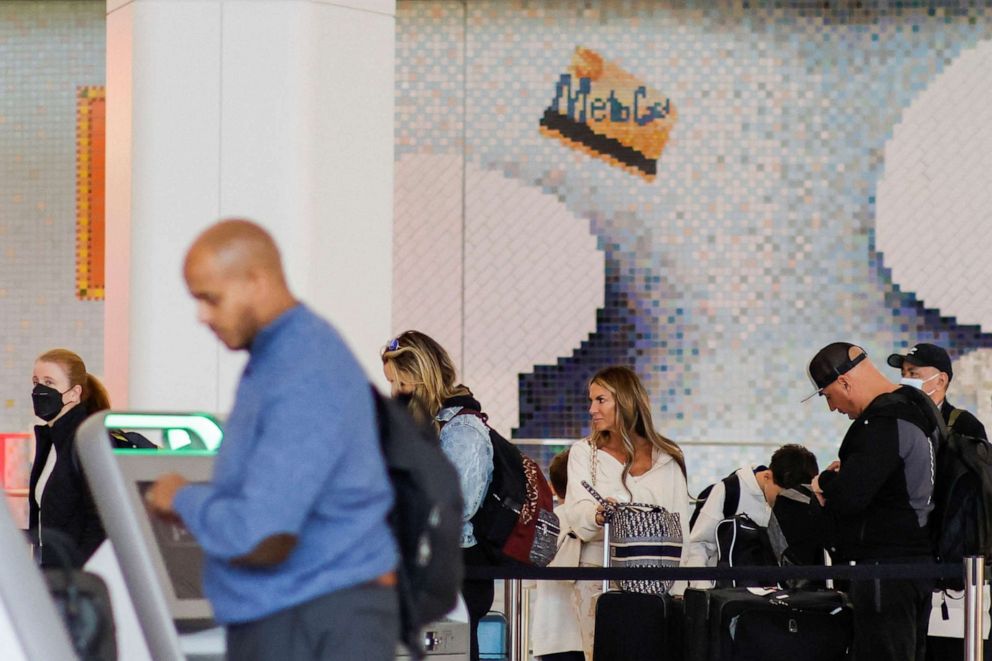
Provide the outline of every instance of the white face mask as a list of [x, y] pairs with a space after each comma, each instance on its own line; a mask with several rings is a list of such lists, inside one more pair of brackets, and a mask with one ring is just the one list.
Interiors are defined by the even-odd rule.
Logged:
[[[910, 386], [923, 391], [923, 385], [929, 381], [939, 376], [939, 372], [926, 379], [921, 379], [908, 377], [904, 377], [900, 380], [900, 384]], [[936, 390], [936, 389], [926, 392], [927, 395], [932, 395]]]

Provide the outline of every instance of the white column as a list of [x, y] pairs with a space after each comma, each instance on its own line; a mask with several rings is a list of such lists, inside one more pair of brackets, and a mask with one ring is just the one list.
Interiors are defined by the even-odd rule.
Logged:
[[268, 227], [280, 244], [292, 290], [340, 329], [373, 378], [379, 374], [378, 350], [390, 333], [393, 142], [393, 64], [395, 3], [391, 0], [358, 0], [332, 3], [314, 0], [108, 0], [108, 70], [106, 378], [116, 406], [129, 408], [228, 410], [244, 355], [232, 355], [198, 324], [181, 276], [181, 258], [193, 237], [218, 218], [237, 215], [253, 219]]

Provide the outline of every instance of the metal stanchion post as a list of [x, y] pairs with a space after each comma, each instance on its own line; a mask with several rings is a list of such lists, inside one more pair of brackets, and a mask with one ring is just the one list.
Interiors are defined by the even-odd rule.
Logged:
[[509, 661], [526, 661], [525, 656], [522, 637], [523, 631], [522, 617], [523, 613], [522, 600], [523, 592], [521, 579], [505, 579], [504, 584], [504, 597], [508, 629]]
[[982, 661], [983, 633], [983, 615], [986, 607], [984, 603], [984, 564], [985, 560], [983, 556], [968, 556], [964, 558], [965, 590], [964, 657], [965, 661]]
[[522, 589], [521, 632], [520, 636], [522, 656], [521, 657], [522, 661], [529, 659], [530, 649], [530, 625], [531, 619], [530, 615], [532, 590], [528, 587]]
[[[604, 535], [603, 550], [603, 567], [607, 568], [611, 567], [611, 546], [610, 523], [605, 520], [603, 527]], [[608, 579], [604, 579], [602, 582], [602, 592], [604, 593], [608, 592], [610, 588]]]

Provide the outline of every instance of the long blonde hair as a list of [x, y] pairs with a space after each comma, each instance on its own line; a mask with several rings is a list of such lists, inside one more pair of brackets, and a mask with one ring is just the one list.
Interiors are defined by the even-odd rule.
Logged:
[[[665, 437], [655, 429], [650, 408], [650, 403], [646, 390], [635, 372], [629, 368], [622, 366], [611, 366], [598, 371], [590, 381], [590, 386], [595, 384], [609, 391], [614, 398], [616, 419], [614, 426], [621, 440], [625, 458], [622, 476], [622, 483], [627, 489], [627, 477], [634, 459], [634, 449], [633, 436], [639, 436], [648, 440], [653, 447], [671, 456], [678, 464], [684, 476], [687, 476], [683, 451], [675, 442]], [[591, 439], [595, 447], [599, 448], [608, 442], [612, 433], [609, 429], [592, 432]]]
[[80, 385], [82, 390], [81, 402], [90, 414], [110, 408], [109, 396], [103, 384], [94, 376], [87, 372], [85, 364], [80, 356], [68, 349], [54, 349], [44, 353], [38, 357], [36, 362], [44, 362], [58, 365], [68, 377], [70, 388]]
[[397, 336], [383, 351], [381, 357], [384, 365], [391, 363], [400, 382], [412, 388], [411, 398], [408, 406], [415, 419], [424, 423], [431, 423], [440, 428], [434, 418], [443, 406], [444, 401], [451, 397], [472, 394], [468, 388], [456, 382], [456, 372], [453, 361], [443, 347], [428, 335], [415, 330], [409, 330]]

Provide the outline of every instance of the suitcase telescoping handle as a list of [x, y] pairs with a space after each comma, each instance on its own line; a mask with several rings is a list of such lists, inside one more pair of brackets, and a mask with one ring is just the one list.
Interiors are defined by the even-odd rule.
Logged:
[[[612, 567], [611, 542], [611, 525], [609, 519], [605, 519], [603, 529], [603, 566], [607, 568]], [[605, 593], [609, 591], [609, 579], [604, 579], [602, 583], [602, 592]]]
[[[611, 543], [611, 533], [610, 516], [611, 512], [617, 505], [608, 501], [604, 498], [587, 482], [583, 480], [581, 484], [604, 508], [603, 543], [603, 567], [608, 568], [612, 566]], [[609, 579], [604, 579], [602, 583], [602, 590], [604, 593], [609, 591]]]

